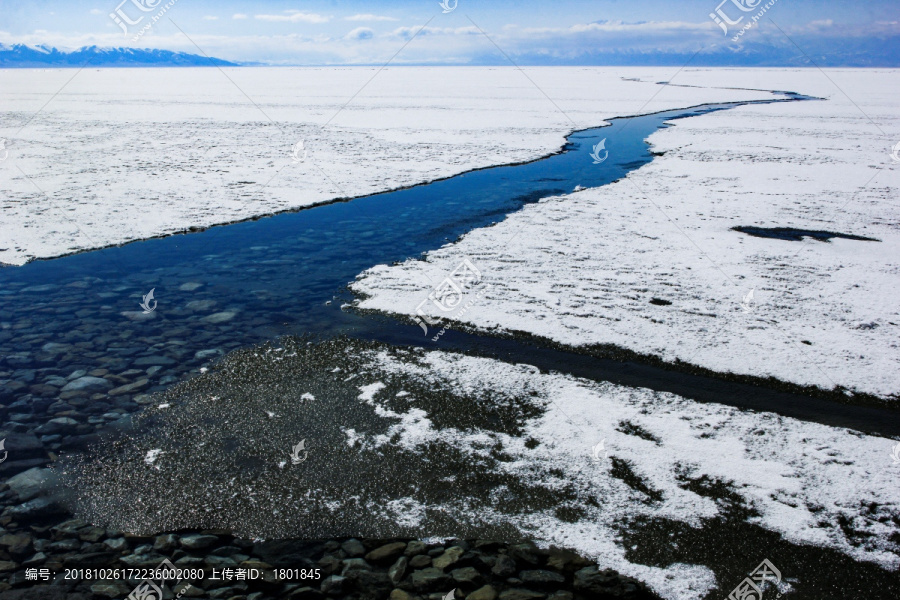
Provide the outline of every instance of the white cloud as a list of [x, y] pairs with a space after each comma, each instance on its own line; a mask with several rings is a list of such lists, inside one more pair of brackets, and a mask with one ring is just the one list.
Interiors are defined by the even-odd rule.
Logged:
[[349, 32], [345, 37], [348, 39], [363, 40], [368, 40], [374, 38], [374, 31], [367, 27], [359, 27]]
[[214, 21], [220, 19], [218, 18], [220, 17], [216, 16], [207, 15], [202, 18], [205, 20]]
[[312, 13], [305, 13], [294, 10], [290, 10], [281, 15], [258, 14], [253, 18], [260, 20], [274, 22], [291, 22], [295, 23], [299, 22], [312, 23], [324, 23], [329, 21], [331, 17]]
[[95, 8], [90, 10], [90, 14], [95, 15], [103, 15], [104, 13], [104, 11]]
[[236, 20], [240, 20], [249, 18], [247, 14], [237, 13], [239, 14], [234, 14], [232, 18]]
[[375, 15], [373, 14], [358, 14], [354, 15], [343, 18], [348, 21], [397, 21], [400, 20], [392, 17]]
[[470, 26], [454, 28], [447, 28], [431, 27], [415, 26], [413, 27], [399, 27], [392, 32], [392, 35], [407, 38], [415, 36], [438, 35], [463, 35], [482, 34], [476, 26]]

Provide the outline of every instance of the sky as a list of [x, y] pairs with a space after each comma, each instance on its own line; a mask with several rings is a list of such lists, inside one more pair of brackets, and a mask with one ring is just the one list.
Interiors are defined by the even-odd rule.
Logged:
[[900, 0], [773, 0], [615, 0], [443, 0], [451, 10], [445, 12], [438, 0], [398, 0], [380, 3], [355, 0], [288, 1], [204, 0], [0, 0], [0, 44], [42, 44], [68, 50], [85, 46], [155, 48], [214, 56], [235, 62], [290, 65], [415, 64], [504, 64], [510, 61], [530, 65], [675, 64], [697, 53], [695, 64], [767, 65], [811, 60], [821, 66], [900, 66]]

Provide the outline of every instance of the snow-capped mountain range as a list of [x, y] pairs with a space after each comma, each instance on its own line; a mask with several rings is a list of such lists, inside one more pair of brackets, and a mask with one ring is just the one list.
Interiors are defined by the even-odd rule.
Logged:
[[0, 68], [55, 67], [80, 67], [84, 65], [110, 67], [139, 67], [156, 66], [163, 67], [186, 66], [236, 66], [236, 64], [220, 59], [180, 52], [156, 49], [114, 48], [103, 48], [96, 46], [88, 46], [75, 50], [62, 50], [44, 45], [29, 46], [22, 44], [9, 45], [0, 43]]

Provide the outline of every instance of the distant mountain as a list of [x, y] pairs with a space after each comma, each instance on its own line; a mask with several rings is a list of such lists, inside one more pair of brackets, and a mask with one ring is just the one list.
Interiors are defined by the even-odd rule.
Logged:
[[172, 67], [183, 66], [187, 67], [208, 66], [238, 66], [237, 64], [220, 59], [172, 51], [155, 49], [114, 48], [101, 48], [97, 46], [84, 47], [73, 51], [63, 51], [45, 45], [27, 46], [22, 44], [8, 45], [0, 43], [0, 68], [67, 67], [80, 67], [86, 64], [93, 67]]

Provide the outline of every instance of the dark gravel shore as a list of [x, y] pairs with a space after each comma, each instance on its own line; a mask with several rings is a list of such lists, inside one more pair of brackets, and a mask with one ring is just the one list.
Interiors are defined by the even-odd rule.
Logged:
[[[179, 569], [203, 570], [203, 578], [157, 582], [165, 600], [179, 597], [242, 600], [343, 598], [365, 600], [439, 600], [454, 592], [452, 597], [473, 600], [520, 600], [657, 599], [641, 582], [598, 567], [589, 560], [565, 549], [540, 549], [529, 543], [509, 544], [485, 540], [450, 540], [446, 541], [347, 539], [320, 541], [253, 541], [237, 539], [223, 531], [168, 533], [151, 536], [136, 536], [92, 526], [76, 518], [59, 522], [52, 503], [32, 502], [6, 508], [0, 521], [3, 528], [0, 538], [0, 600], [123, 599], [142, 581], [138, 579], [65, 579], [67, 569], [156, 569], [166, 558]], [[225, 572], [255, 568], [263, 577], [249, 581], [225, 577]], [[27, 580], [26, 569], [48, 569], [57, 576], [50, 582]], [[21, 509], [46, 515], [28, 526], [18, 521]], [[305, 569], [289, 578], [278, 580], [278, 569]], [[7, 503], [13, 493], [4, 485], [3, 500]]]

